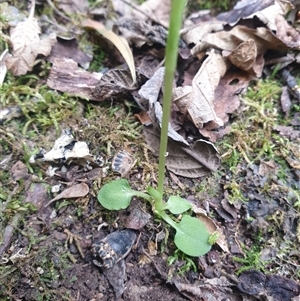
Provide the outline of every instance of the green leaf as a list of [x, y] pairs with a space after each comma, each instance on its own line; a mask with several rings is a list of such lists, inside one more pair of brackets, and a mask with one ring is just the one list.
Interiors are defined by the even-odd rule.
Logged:
[[164, 207], [164, 209], [168, 209], [172, 214], [180, 214], [184, 212], [185, 212], [191, 208], [191, 204], [185, 199], [182, 198], [178, 196], [170, 196], [170, 197]]
[[129, 205], [132, 197], [136, 195], [136, 191], [132, 190], [129, 185], [128, 181], [125, 179], [118, 179], [120, 180], [115, 180], [104, 185], [100, 190], [97, 196], [98, 199], [101, 205], [105, 208], [109, 210], [118, 210], [127, 208]]
[[177, 224], [176, 228], [176, 234], [174, 240], [176, 245], [181, 251], [190, 256], [200, 256], [205, 254], [211, 249], [211, 245], [208, 242], [210, 235], [204, 223], [198, 219], [187, 215], [184, 215], [181, 221]]

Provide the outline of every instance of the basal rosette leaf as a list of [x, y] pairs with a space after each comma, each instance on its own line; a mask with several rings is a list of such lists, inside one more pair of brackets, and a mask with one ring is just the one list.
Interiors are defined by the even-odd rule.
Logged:
[[174, 240], [176, 245], [181, 251], [190, 256], [201, 256], [207, 253], [211, 249], [211, 245], [208, 242], [210, 235], [204, 223], [197, 218], [186, 215], [184, 215], [181, 221], [177, 224], [176, 228], [176, 234]]
[[181, 213], [188, 211], [190, 208], [191, 210], [191, 205], [187, 200], [182, 198], [178, 196], [170, 196], [164, 207], [164, 209], [168, 209], [172, 214], [183, 214]]
[[97, 196], [98, 199], [101, 205], [105, 208], [109, 210], [118, 210], [127, 208], [129, 206], [131, 199], [135, 194], [135, 191], [131, 189], [127, 180], [125, 179], [118, 179], [120, 180], [115, 180], [104, 185], [100, 190]]

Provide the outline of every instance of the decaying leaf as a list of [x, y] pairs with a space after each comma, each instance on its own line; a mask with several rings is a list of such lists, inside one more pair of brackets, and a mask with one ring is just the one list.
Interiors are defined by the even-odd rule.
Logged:
[[232, 287], [233, 285], [226, 277], [222, 276], [221, 277], [210, 279], [205, 280], [207, 281], [197, 281], [192, 284], [182, 282], [178, 280], [175, 280], [174, 283], [176, 287], [181, 293], [189, 298], [189, 300], [202, 300], [200, 299], [207, 300], [216, 301], [223, 300], [228, 298], [231, 300], [236, 301], [240, 300], [247, 301], [255, 301], [255, 298], [247, 297], [241, 299], [241, 297], [237, 295]]
[[225, 22], [214, 20], [210, 21], [212, 22], [202, 22], [199, 24], [197, 24], [190, 28], [183, 29], [181, 33], [181, 37], [185, 43], [190, 44], [197, 44], [203, 37], [205, 35], [209, 33], [222, 31], [224, 28]]
[[93, 92], [98, 84], [102, 74], [88, 72], [83, 69], [78, 67], [77, 63], [70, 59], [59, 59], [55, 58], [49, 76], [47, 80], [47, 85], [51, 88], [62, 92], [66, 92], [71, 95], [75, 95], [79, 96], [83, 98], [94, 100]]
[[45, 56], [49, 55], [52, 47], [56, 42], [56, 38], [55, 33], [45, 38], [41, 39], [39, 35], [41, 32], [38, 22], [33, 16], [34, 10], [34, 5], [31, 10], [29, 18], [25, 21], [18, 23], [16, 27], [11, 30], [10, 35], [10, 39], [12, 44], [13, 50], [11, 56], [7, 57], [5, 62], [8, 69], [16, 76], [23, 75], [32, 70], [37, 56], [41, 54]]
[[103, 24], [99, 23], [90, 19], [88, 19], [84, 21], [82, 25], [85, 27], [89, 27], [95, 29], [102, 35], [112, 43], [113, 43], [118, 50], [119, 50], [126, 62], [129, 68], [131, 74], [132, 80], [132, 81], [131, 85], [135, 85], [136, 81], [136, 74], [134, 62], [133, 55], [126, 39], [117, 35], [113, 32], [109, 30], [106, 29]]
[[224, 122], [219, 118], [218, 118], [215, 112], [213, 103], [215, 98], [215, 90], [219, 83], [221, 77], [225, 74], [227, 67], [225, 60], [222, 56], [212, 51], [202, 65], [195, 77], [192, 83], [192, 87], [188, 86], [176, 88], [173, 98], [174, 103], [176, 104], [182, 114], [188, 114], [197, 128], [199, 129], [203, 128], [203, 124], [208, 122], [213, 121], [222, 126]]
[[[161, 88], [163, 83], [164, 75], [164, 67], [160, 67], [154, 74], [141, 88], [138, 93], [143, 98], [139, 102], [140, 106], [145, 99], [147, 103], [143, 106], [149, 108], [148, 115], [154, 124], [158, 123], [161, 128], [162, 116], [163, 113], [161, 104], [159, 102], [159, 96]], [[188, 145], [188, 142], [180, 135], [175, 131], [171, 124], [169, 124], [168, 132], [168, 136], [174, 140], [181, 142]]]
[[[216, 115], [226, 124], [229, 119], [228, 114], [233, 113], [240, 106], [240, 102], [239, 95], [248, 87], [249, 83], [254, 77], [250, 74], [246, 72], [242, 72], [240, 71], [236, 72], [234, 71], [229, 72], [223, 77], [221, 79], [218, 86], [215, 91], [214, 108]], [[216, 126], [212, 127], [212, 123], [206, 126], [207, 130], [216, 129]]]
[[134, 198], [133, 199], [130, 204], [126, 211], [128, 213], [125, 215], [121, 215], [120, 220], [124, 225], [127, 228], [138, 230], [144, 227], [150, 219], [151, 215], [143, 210], [141, 207], [141, 205], [140, 201]]
[[241, 19], [251, 19], [255, 17], [259, 19], [262, 23], [268, 25], [266, 26], [272, 30], [276, 30], [274, 20], [279, 15], [285, 15], [291, 10], [293, 6], [289, 1], [279, 0], [272, 0], [262, 1], [257, 0], [253, 1], [239, 1], [236, 5], [233, 10], [228, 12], [222, 13], [217, 16], [218, 20], [226, 21], [232, 25], [234, 25]]

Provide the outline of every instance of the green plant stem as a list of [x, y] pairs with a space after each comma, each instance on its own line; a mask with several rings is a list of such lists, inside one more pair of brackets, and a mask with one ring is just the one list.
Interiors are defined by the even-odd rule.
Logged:
[[153, 198], [149, 195], [146, 193], [139, 191], [134, 190], [134, 195], [139, 197], [144, 198], [144, 199], [152, 204], [152, 202]]
[[177, 62], [178, 53], [179, 33], [181, 27], [182, 21], [182, 17], [186, 1], [184, 0], [172, 0], [171, 5], [170, 23], [169, 28], [169, 33], [167, 41], [165, 66], [164, 89], [163, 110], [162, 125], [160, 141], [159, 164], [158, 189], [161, 195], [161, 199], [163, 196], [163, 191], [165, 172], [165, 166], [167, 153], [168, 131], [170, 115], [171, 104], [172, 98], [172, 88]]
[[176, 230], [178, 230], [178, 228], [177, 223], [172, 220], [174, 219], [169, 218], [171, 217], [164, 212], [166, 211], [161, 211], [157, 212], [154, 212], [157, 214], [167, 223]]

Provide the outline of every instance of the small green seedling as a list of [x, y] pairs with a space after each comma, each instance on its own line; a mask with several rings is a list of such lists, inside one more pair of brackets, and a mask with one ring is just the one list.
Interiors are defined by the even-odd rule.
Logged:
[[[118, 210], [127, 208], [131, 200], [134, 196], [143, 198], [151, 203], [154, 213], [174, 228], [176, 232], [174, 240], [176, 247], [186, 254], [192, 256], [200, 256], [205, 254], [212, 248], [209, 242], [210, 234], [204, 223], [198, 219], [187, 214], [187, 211], [191, 209], [190, 203], [186, 200], [177, 196], [170, 196], [166, 203], [163, 199], [163, 189], [168, 137], [168, 132], [172, 95], [172, 88], [177, 61], [178, 52], [179, 34], [185, 2], [184, 0], [172, 0], [169, 33], [167, 41], [165, 68], [164, 89], [163, 112], [162, 125], [160, 141], [159, 166], [158, 189], [152, 187], [148, 187], [146, 192], [142, 192], [131, 189], [127, 180], [123, 179], [113, 181], [104, 185], [100, 190], [98, 194], [98, 199], [101, 205], [107, 209], [112, 210]], [[173, 215], [183, 214], [180, 222], [175, 222], [173, 218], [167, 213], [167, 209]]]

